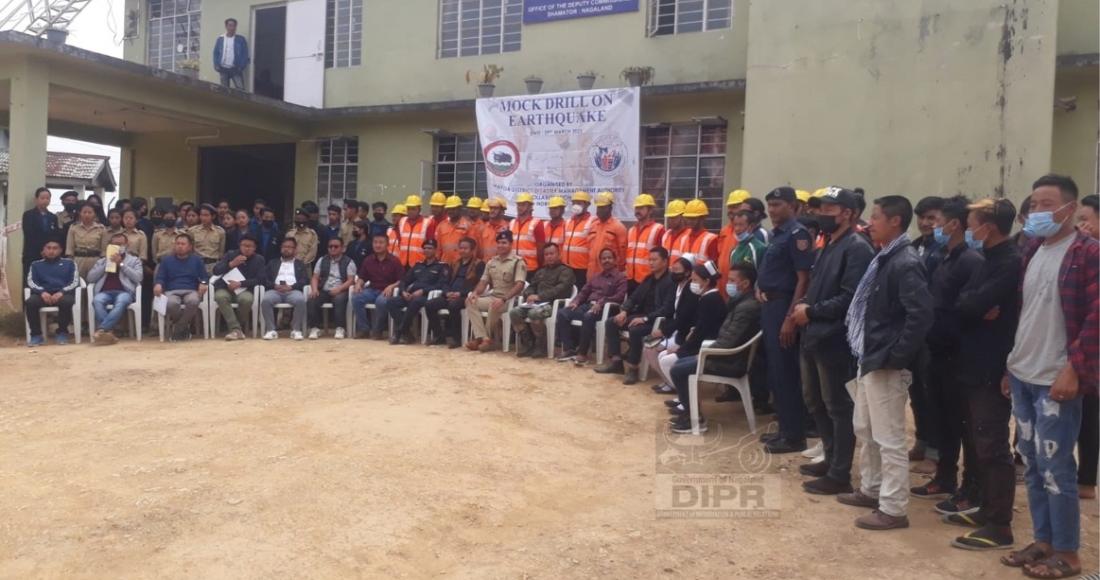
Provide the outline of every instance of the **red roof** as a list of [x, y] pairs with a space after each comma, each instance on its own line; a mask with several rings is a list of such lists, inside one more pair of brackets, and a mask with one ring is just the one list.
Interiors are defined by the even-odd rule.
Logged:
[[[115, 181], [110, 169], [108, 156], [59, 152], [47, 152], [46, 171], [46, 180], [56, 179], [80, 181], [86, 181], [90, 185], [95, 185], [102, 172], [107, 171], [105, 187], [109, 191], [114, 191]], [[8, 174], [10, 161], [8, 150], [0, 150], [0, 174]]]

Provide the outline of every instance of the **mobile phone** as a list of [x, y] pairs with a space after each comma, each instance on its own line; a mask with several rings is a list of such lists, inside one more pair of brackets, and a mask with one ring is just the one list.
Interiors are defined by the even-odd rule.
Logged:
[[279, 285], [286, 285], [284, 280], [278, 280], [277, 283]]

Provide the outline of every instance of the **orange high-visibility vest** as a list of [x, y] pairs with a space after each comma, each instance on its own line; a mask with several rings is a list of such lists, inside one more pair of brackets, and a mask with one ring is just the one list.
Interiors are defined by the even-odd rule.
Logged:
[[423, 245], [426, 240], [430, 224], [430, 220], [420, 217], [414, 225], [408, 217], [401, 219], [400, 226], [400, 235], [398, 259], [404, 267], [409, 268], [424, 260]]
[[386, 232], [388, 240], [388, 250], [390, 254], [396, 255], [399, 250], [399, 234], [396, 227], [390, 226]]
[[592, 279], [602, 271], [599, 262], [599, 254], [605, 249], [609, 248], [613, 250], [617, 259], [617, 268], [621, 271], [625, 271], [627, 248], [627, 228], [616, 218], [612, 217], [605, 221], [597, 219], [592, 223], [589, 244], [589, 265], [587, 276]]
[[738, 245], [737, 237], [733, 230], [732, 224], [729, 224], [723, 228], [718, 236], [718, 256], [717, 263], [720, 274], [720, 279], [718, 284], [718, 288], [723, 297], [728, 298], [725, 292], [725, 284], [727, 280], [730, 269], [730, 259], [733, 251]]
[[457, 260], [459, 256], [458, 252], [459, 242], [462, 238], [468, 235], [470, 224], [467, 218], [461, 217], [457, 223], [449, 219], [441, 221], [436, 225], [435, 238], [439, 245], [440, 257], [441, 262], [452, 263]]
[[688, 245], [690, 251], [695, 257], [695, 264], [700, 265], [704, 264], [709, 260], [717, 260], [717, 254], [716, 235], [708, 231], [704, 230], [698, 233], [691, 230]]
[[544, 222], [544, 230], [546, 234], [547, 242], [556, 244], [563, 250], [567, 228], [567, 222], [563, 219], [556, 226], [550, 221]]
[[480, 236], [479, 242], [481, 254], [486, 261], [496, 255], [496, 236], [500, 231], [508, 228], [508, 224], [504, 219], [500, 219], [495, 222], [491, 220], [487, 221], [483, 221], [483, 225]]
[[528, 219], [521, 224], [518, 217], [511, 222], [509, 228], [513, 235], [514, 250], [518, 256], [524, 260], [529, 274], [532, 273], [539, 268], [538, 255], [538, 247], [535, 232], [536, 226], [542, 222], [538, 219], [533, 217], [526, 218]]
[[592, 225], [596, 219], [594, 215], [588, 215], [582, 214], [571, 218], [566, 224], [565, 237], [562, 245], [563, 249], [563, 263], [573, 269], [588, 269], [589, 263], [589, 237]]
[[648, 261], [649, 251], [658, 245], [663, 240], [664, 226], [652, 221], [640, 230], [637, 225], [631, 226], [628, 232], [627, 240], [626, 273], [627, 279], [640, 283], [650, 274], [650, 266]]
[[681, 229], [678, 233], [671, 230], [666, 230], [662, 239], [662, 245], [669, 253], [670, 257], [670, 261], [677, 259], [685, 253], [687, 253], [687, 243], [688, 243], [690, 230], [686, 229]]

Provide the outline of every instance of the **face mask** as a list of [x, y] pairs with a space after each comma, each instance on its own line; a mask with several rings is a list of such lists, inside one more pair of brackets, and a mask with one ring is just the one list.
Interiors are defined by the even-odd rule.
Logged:
[[1061, 222], [1053, 222], [1053, 214], [1071, 204], [1067, 203], [1053, 212], [1034, 212], [1029, 214], [1023, 232], [1030, 237], [1050, 237], [1058, 232], [1065, 220]]
[[731, 298], [735, 298], [740, 296], [740, 291], [736, 284], [732, 282], [726, 282], [726, 294]]
[[693, 281], [690, 285], [691, 292], [697, 295], [701, 295], [703, 290], [701, 284]]
[[967, 230], [964, 235], [965, 243], [972, 249], [979, 250], [983, 248], [984, 241], [975, 239], [971, 230]]
[[574, 215], [578, 215], [582, 213], [584, 209], [582, 205], [577, 204], [573, 204], [571, 208], [573, 216]]
[[385, 219], [385, 214], [381, 213], [375, 213], [373, 218], [377, 221], [384, 221]]
[[829, 215], [818, 215], [817, 218], [820, 230], [826, 234], [831, 234], [836, 232], [839, 227], [835, 216]]
[[683, 272], [679, 273], [673, 273], [670, 273], [671, 279], [675, 282], [679, 283], [687, 279], [687, 274]]
[[744, 242], [748, 240], [752, 236], [752, 232], [747, 231], [736, 235], [738, 241], [740, 242]]
[[933, 237], [936, 243], [940, 245], [945, 245], [948, 241], [950, 236], [944, 233], [942, 226], [936, 226], [933, 231]]

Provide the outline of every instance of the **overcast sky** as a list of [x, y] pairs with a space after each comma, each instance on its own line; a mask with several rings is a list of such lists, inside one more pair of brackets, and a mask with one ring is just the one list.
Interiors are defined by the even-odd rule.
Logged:
[[[71, 25], [68, 40], [70, 45], [120, 58], [123, 54], [122, 36], [124, 0], [92, 0]], [[51, 151], [84, 153], [111, 156], [111, 167], [117, 180], [121, 183], [120, 166], [120, 153], [119, 148], [55, 137], [49, 137], [47, 148]], [[56, 206], [61, 207], [55, 196]]]

